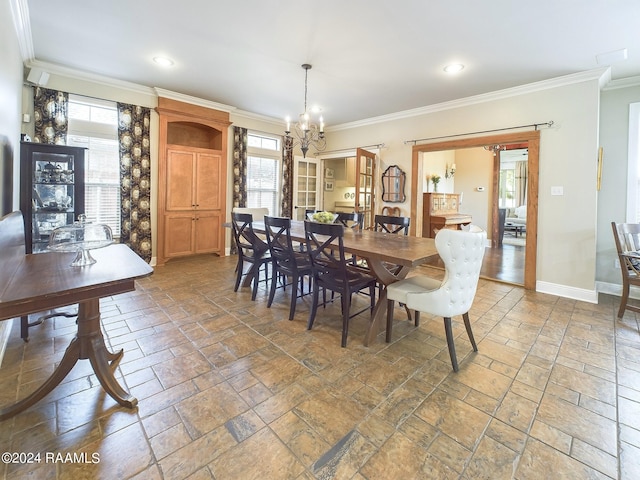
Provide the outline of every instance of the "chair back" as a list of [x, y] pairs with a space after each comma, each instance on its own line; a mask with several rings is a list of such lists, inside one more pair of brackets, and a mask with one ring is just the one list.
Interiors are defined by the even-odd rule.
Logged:
[[345, 259], [344, 244], [343, 245], [344, 225], [335, 223], [331, 224], [326, 224], [315, 222], [305, 221], [305, 230], [306, 244], [312, 268], [314, 272], [314, 276], [320, 285], [326, 284], [328, 288], [332, 289], [339, 288], [347, 288], [348, 284], [347, 263]]
[[[435, 241], [436, 248], [445, 266], [445, 275], [437, 295], [430, 297], [429, 305], [427, 311], [435, 315], [446, 317], [451, 317], [467, 313], [472, 305], [476, 292], [485, 249], [486, 232], [477, 226], [466, 231], [460, 230], [442, 229], [436, 234]], [[414, 308], [408, 300], [407, 304], [410, 308]]]
[[280, 268], [286, 270], [294, 270], [297, 264], [295, 252], [291, 238], [290, 232], [291, 224], [291, 218], [265, 216], [264, 220], [268, 246], [271, 253], [271, 258], [275, 260]]
[[404, 235], [408, 235], [410, 223], [410, 217], [393, 216], [383, 215], [375, 215], [374, 220], [374, 230], [377, 231], [396, 234], [403, 231]]
[[[640, 275], [640, 224], [632, 223], [618, 223], [612, 222], [613, 233], [620, 265], [626, 267], [630, 274]], [[638, 254], [638, 259], [624, 254], [631, 254]]]
[[360, 213], [353, 212], [351, 213], [339, 213], [334, 223], [341, 223], [344, 227], [349, 228], [362, 230], [364, 222], [364, 216]]
[[255, 234], [252, 226], [253, 218], [252, 214], [248, 213], [242, 213], [232, 212], [232, 221], [234, 236], [239, 253], [246, 257], [260, 257], [269, 249], [267, 244]]
[[382, 215], [391, 216], [401, 216], [401, 210], [399, 207], [395, 206], [391, 207], [392, 206], [384, 206], [382, 209], [381, 213]]

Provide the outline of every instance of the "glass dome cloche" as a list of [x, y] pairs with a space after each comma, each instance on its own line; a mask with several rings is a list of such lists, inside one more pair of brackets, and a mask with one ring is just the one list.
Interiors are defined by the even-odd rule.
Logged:
[[96, 261], [90, 254], [90, 250], [92, 250], [105, 247], [113, 243], [113, 238], [111, 228], [104, 224], [97, 224], [86, 222], [86, 215], [79, 215], [78, 220], [72, 224], [59, 227], [53, 230], [49, 242], [49, 250], [56, 252], [74, 252], [77, 254], [70, 266], [85, 266], [94, 264]]

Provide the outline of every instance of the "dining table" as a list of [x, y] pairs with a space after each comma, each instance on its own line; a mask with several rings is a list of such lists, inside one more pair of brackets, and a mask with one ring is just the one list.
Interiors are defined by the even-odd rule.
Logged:
[[98, 380], [106, 392], [120, 405], [130, 408], [137, 406], [137, 399], [124, 389], [113, 374], [123, 355], [123, 349], [112, 353], [107, 347], [101, 330], [100, 313], [100, 299], [135, 290], [135, 280], [152, 274], [153, 269], [125, 244], [113, 244], [90, 252], [97, 263], [80, 267], [71, 265], [76, 254], [52, 252], [33, 254], [24, 254], [24, 235], [20, 241], [19, 227], [23, 217], [17, 214], [3, 218], [0, 228], [0, 249], [0, 262], [4, 265], [0, 272], [0, 321], [71, 305], [78, 304], [77, 332], [67, 348], [61, 360], [48, 379], [32, 393], [10, 405], [0, 409], [0, 421], [7, 419], [35, 404], [58, 386], [80, 359], [88, 359]]
[[[369, 346], [375, 339], [379, 332], [382, 325], [386, 325], [387, 286], [405, 278], [412, 269], [438, 256], [434, 239], [381, 232], [365, 229], [344, 228], [343, 244], [345, 252], [352, 254], [365, 260], [371, 272], [382, 287], [381, 291], [373, 310], [364, 340], [364, 345]], [[304, 221], [292, 220], [290, 232], [292, 240], [299, 242], [305, 242], [305, 234]], [[266, 234], [264, 222], [255, 221], [252, 223], [255, 233]]]

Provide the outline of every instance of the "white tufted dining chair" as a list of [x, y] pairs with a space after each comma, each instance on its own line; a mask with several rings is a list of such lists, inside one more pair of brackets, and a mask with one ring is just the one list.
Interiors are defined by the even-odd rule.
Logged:
[[445, 275], [442, 281], [426, 276], [418, 276], [410, 277], [387, 286], [387, 324], [386, 341], [390, 343], [392, 330], [394, 301], [402, 302], [410, 309], [415, 310], [415, 321], [418, 326], [420, 312], [443, 317], [449, 353], [454, 371], [458, 372], [458, 366], [453, 338], [451, 318], [457, 315], [462, 315], [466, 329], [474, 351], [478, 351], [472, 332], [468, 313], [474, 299], [485, 249], [486, 232], [478, 227], [472, 225], [468, 231], [443, 229], [438, 232], [435, 238], [436, 248], [445, 266]]

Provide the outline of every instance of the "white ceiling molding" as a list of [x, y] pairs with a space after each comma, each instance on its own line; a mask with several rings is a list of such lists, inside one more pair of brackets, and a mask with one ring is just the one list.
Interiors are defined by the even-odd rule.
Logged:
[[604, 91], [636, 86], [640, 86], [640, 76], [636, 76], [630, 77], [610, 81], [603, 89]]
[[32, 35], [31, 31], [29, 11], [28, 7], [27, 0], [9, 0], [13, 18], [13, 21], [22, 58], [24, 62], [32, 61], [35, 57]]
[[182, 102], [217, 110], [230, 113], [236, 111], [236, 107], [195, 97], [177, 92], [175, 92], [156, 87], [154, 87], [154, 91], [156, 92], [157, 96], [173, 100]]
[[38, 68], [55, 75], [60, 76], [87, 81], [101, 85], [117, 88], [137, 93], [147, 95], [156, 96], [153, 88], [100, 75], [82, 71], [66, 67], [37, 60], [33, 60], [25, 63], [25, 66], [29, 68]]
[[327, 132], [344, 130], [424, 115], [473, 105], [522, 95], [592, 80], [600, 81], [611, 70], [607, 67], [577, 73], [511, 88], [437, 104], [403, 111], [354, 122], [347, 123], [326, 128]]

